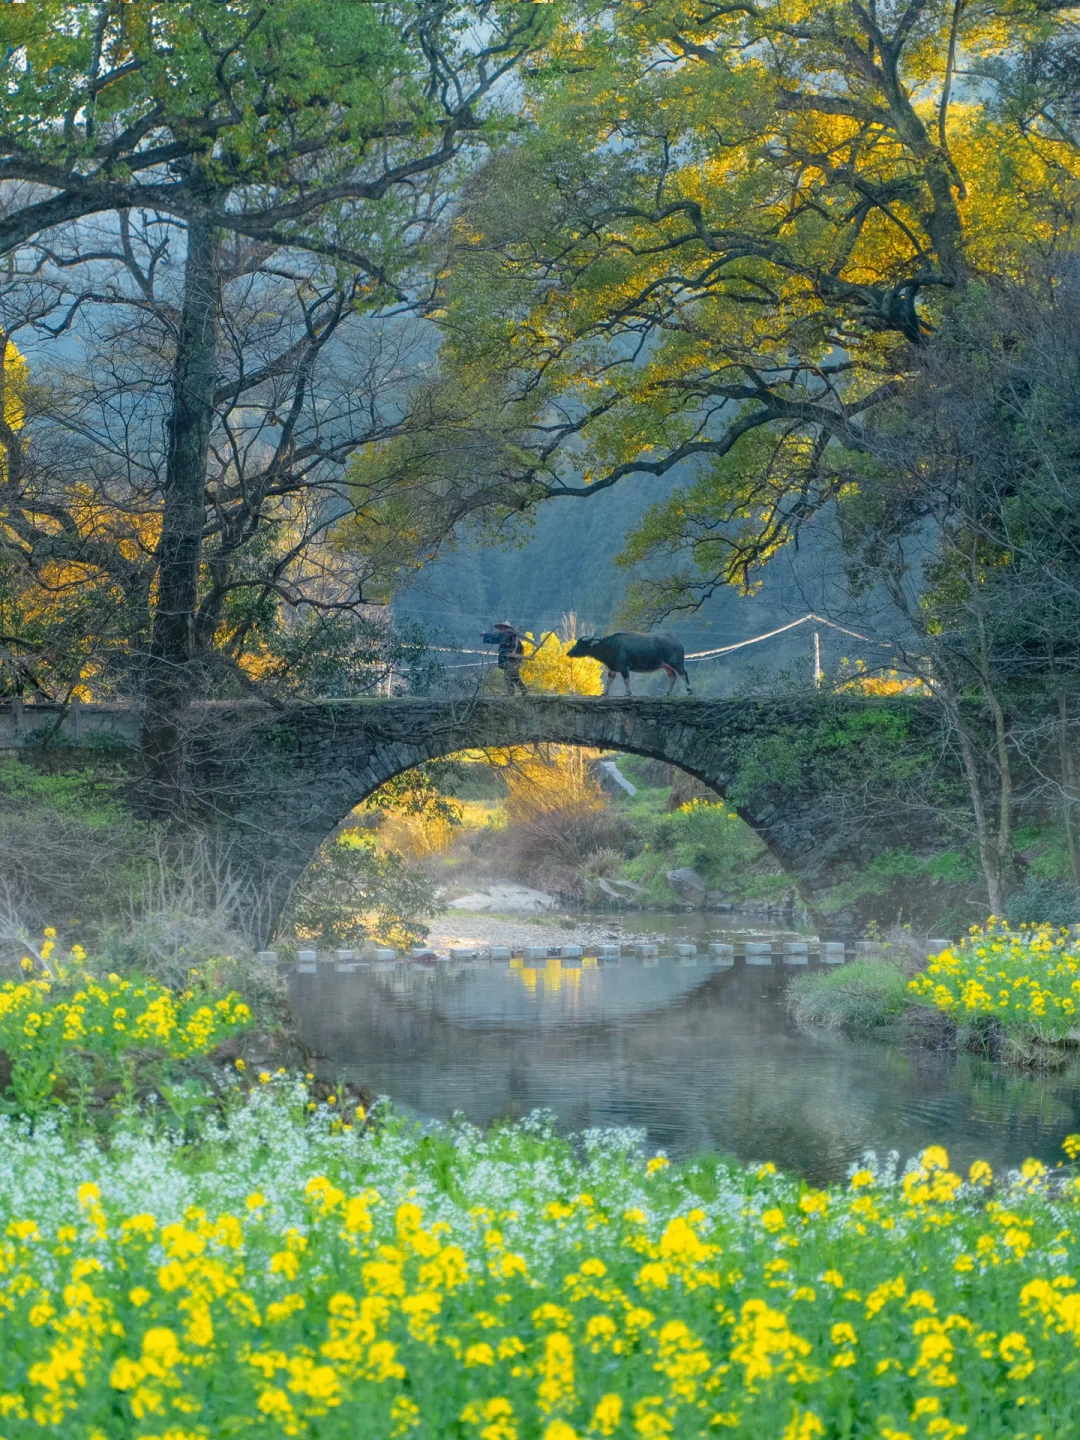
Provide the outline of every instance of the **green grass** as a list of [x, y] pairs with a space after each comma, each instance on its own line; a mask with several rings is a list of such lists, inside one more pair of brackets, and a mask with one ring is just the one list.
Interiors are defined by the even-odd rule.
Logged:
[[900, 962], [882, 958], [866, 958], [852, 961], [840, 967], [799, 976], [789, 984], [786, 994], [787, 1003], [797, 1023], [833, 1030], [875, 1028], [898, 1020], [911, 1003], [908, 987], [911, 972]]
[[646, 902], [663, 906], [681, 903], [679, 895], [666, 883], [666, 871], [683, 867], [695, 870], [712, 890], [731, 900], [773, 896], [790, 887], [791, 880], [778, 872], [760, 838], [721, 800], [699, 800], [677, 810], [669, 811], [670, 787], [641, 784], [645, 762], [620, 761], [621, 769], [640, 787], [637, 797], [616, 802], [622, 811], [630, 815], [641, 837], [641, 849], [623, 866], [619, 877], [644, 886]]

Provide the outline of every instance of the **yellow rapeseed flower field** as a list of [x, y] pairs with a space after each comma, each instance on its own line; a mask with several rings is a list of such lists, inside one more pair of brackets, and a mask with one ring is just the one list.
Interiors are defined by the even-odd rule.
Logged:
[[[769, 1171], [653, 1165], [613, 1135], [591, 1137], [584, 1166], [565, 1143], [529, 1125], [483, 1137], [468, 1128], [435, 1138], [391, 1124], [377, 1134], [331, 1133], [323, 1115], [299, 1121], [295, 1081], [276, 1076], [251, 1094], [213, 1170], [196, 1179], [159, 1148], [156, 1193], [141, 1198], [134, 1179], [83, 1155], [48, 1204], [19, 1209], [12, 1186], [0, 1191], [0, 1433], [8, 1440], [50, 1433], [93, 1440], [216, 1440], [219, 1436], [464, 1437], [468, 1440], [584, 1440], [588, 1437], [874, 1437], [878, 1440], [1032, 1440], [1073, 1434], [1080, 1333], [1077, 1226], [1080, 1181], [1035, 1162], [997, 1181], [980, 1165], [964, 1180], [933, 1147], [903, 1177], [865, 1166], [844, 1186], [815, 1191]], [[262, 1157], [264, 1185], [244, 1195]]]
[[[1063, 1440], [1074, 1435], [1080, 1349], [1080, 1135], [1071, 1135], [1056, 1169], [1034, 1160], [1000, 1176], [979, 1160], [962, 1176], [936, 1145], [900, 1169], [867, 1156], [843, 1184], [817, 1189], [765, 1165], [647, 1156], [635, 1131], [605, 1130], [563, 1140], [542, 1115], [485, 1134], [466, 1124], [424, 1131], [383, 1108], [366, 1130], [340, 1115], [336, 1094], [316, 1104], [303, 1077], [262, 1071], [249, 1091], [236, 1064], [229, 1094], [194, 1137], [162, 1129], [157, 1115], [129, 1106], [94, 1140], [53, 1109], [35, 1120], [0, 1115], [0, 1429], [2, 1440], [54, 1435], [77, 1440], [277, 1440], [436, 1440], [681, 1440], [714, 1435], [760, 1440]], [[242, 1021], [244, 1008], [117, 977], [83, 976], [30, 979], [3, 989], [2, 1034], [27, 1057], [69, 1033], [72, 1044], [159, 1043], [185, 1055]]]
[[185, 988], [176, 992], [150, 978], [109, 973], [98, 976], [87, 969], [85, 951], [75, 945], [64, 963], [54, 958], [55, 932], [46, 930], [37, 968], [28, 956], [22, 963], [28, 978], [0, 984], [0, 1047], [10, 1068], [17, 1106], [30, 1114], [64, 1092], [77, 1075], [90, 1082], [114, 1077], [136, 1056], [177, 1062], [208, 1054], [228, 1036], [246, 1028], [252, 1022], [252, 1011], [237, 992], [216, 993], [193, 971]]

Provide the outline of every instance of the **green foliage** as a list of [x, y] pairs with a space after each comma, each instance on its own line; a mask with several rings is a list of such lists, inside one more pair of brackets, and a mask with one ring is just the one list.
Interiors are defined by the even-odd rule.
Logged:
[[950, 884], [958, 884], [972, 880], [977, 876], [977, 866], [973, 858], [956, 850], [950, 850], [927, 859], [926, 872], [931, 878], [938, 879]]
[[319, 945], [357, 948], [368, 938], [399, 948], [417, 943], [428, 933], [422, 918], [436, 907], [433, 885], [423, 872], [410, 868], [398, 855], [378, 849], [372, 837], [353, 832], [323, 845], [313, 866], [300, 883], [292, 901], [287, 921], [299, 939]]
[[1080, 922], [1080, 892], [1071, 880], [1055, 879], [1029, 875], [1019, 890], [1009, 897], [1006, 906], [1006, 917], [1011, 925], [1050, 925], [1056, 927], [1067, 926]]
[[449, 760], [435, 760], [405, 771], [385, 782], [362, 803], [362, 809], [455, 826], [461, 823], [461, 806], [457, 798], [456, 789], [463, 769], [481, 769], [490, 774], [487, 766], [465, 766]]
[[670, 787], [641, 788], [637, 797], [623, 808], [634, 818], [639, 847], [636, 854], [621, 868], [621, 876], [645, 887], [648, 902], [664, 905], [682, 903], [665, 879], [668, 869], [692, 868], [726, 900], [769, 895], [790, 883], [778, 874], [758, 836], [722, 801], [695, 800], [669, 812]]
[[766, 792], [804, 789], [817, 793], [908, 785], [924, 776], [935, 752], [927, 742], [918, 740], [913, 733], [910, 710], [902, 704], [876, 706], [869, 703], [853, 712], [849, 699], [807, 698], [806, 714], [801, 722], [763, 727], [763, 735], [748, 738], [740, 743], [738, 770], [728, 793], [732, 802], [744, 807]]
[[[648, 494], [684, 466], [677, 490], [649, 512], [628, 550], [628, 560], [655, 562], [648, 599], [653, 610], [692, 605], [728, 582], [748, 586], [757, 568], [851, 486], [850, 454], [863, 449], [865, 419], [904, 388], [912, 349], [926, 340], [974, 268], [1010, 273], [1019, 247], [1065, 241], [1072, 214], [1055, 196], [1074, 187], [1078, 169], [1074, 132], [1042, 113], [994, 103], [1037, 47], [1070, 44], [1067, 29], [1027, 8], [998, 3], [977, 11], [940, 1], [878, 14], [858, 8], [725, 7], [675, 0], [626, 7], [585, 1], [555, 33], [528, 77], [536, 126], [519, 145], [501, 152], [469, 188], [449, 280], [446, 338], [438, 379], [425, 387], [417, 411], [454, 414], [452, 451], [462, 471], [476, 455], [502, 508], [639, 482]], [[431, 458], [421, 445], [394, 459], [421, 486]], [[960, 83], [956, 68], [957, 44], [980, 84]]]

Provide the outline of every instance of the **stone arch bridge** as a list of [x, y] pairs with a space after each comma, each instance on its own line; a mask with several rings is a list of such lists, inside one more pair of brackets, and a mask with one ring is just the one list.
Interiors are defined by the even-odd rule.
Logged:
[[[787, 701], [554, 697], [481, 697], [466, 701], [411, 698], [313, 701], [281, 707], [208, 706], [203, 710], [191, 756], [196, 786], [265, 902], [264, 928], [270, 929], [319, 847], [355, 806], [388, 780], [422, 763], [468, 749], [551, 743], [633, 753], [672, 763], [718, 792], [759, 836], [799, 889], [823, 937], [851, 934], [858, 921], [833, 901], [826, 916], [819, 903], [821, 892], [854, 875], [874, 853], [917, 839], [919, 806], [882, 794], [872, 782], [867, 744], [878, 744], [889, 729], [908, 751], [927, 743], [940, 756], [938, 712], [921, 701], [802, 695]], [[805, 737], [819, 736], [824, 752], [819, 755]]]
[[[941, 810], [942, 787], [956, 780], [938, 710], [924, 701], [810, 693], [779, 700], [670, 698], [501, 697], [316, 700], [273, 706], [256, 702], [194, 706], [187, 738], [190, 782], [185, 799], [216, 829], [233, 864], [258, 898], [258, 932], [268, 934], [321, 844], [361, 801], [391, 778], [422, 763], [468, 749], [551, 743], [627, 752], [670, 762], [711, 787], [755, 830], [800, 891], [825, 938], [848, 935], [861, 923], [836, 900], [836, 888], [884, 850], [926, 839], [928, 816]], [[121, 707], [22, 705], [0, 706], [0, 749], [18, 746], [47, 725], [68, 741], [137, 745], [139, 714]], [[926, 804], [926, 775], [932, 769], [936, 805]], [[148, 802], [145, 784], [136, 787], [136, 805]], [[834, 890], [824, 914], [821, 894]]]

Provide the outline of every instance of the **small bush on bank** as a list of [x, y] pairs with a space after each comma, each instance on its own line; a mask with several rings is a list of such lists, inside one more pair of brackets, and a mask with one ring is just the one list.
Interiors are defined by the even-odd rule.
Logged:
[[633, 827], [617, 809], [585, 809], [570, 807], [564, 809], [541, 810], [506, 831], [501, 849], [512, 873], [560, 893], [572, 893], [581, 883], [584, 875], [596, 873], [597, 857], [617, 852], [625, 859], [626, 848], [633, 845]]
[[787, 1003], [796, 1023], [834, 1030], [878, 1027], [898, 1020], [911, 1001], [908, 992], [910, 972], [902, 961], [885, 958], [867, 958], [853, 961], [837, 968], [797, 977], [789, 983], [786, 994]]
[[48, 931], [38, 953], [39, 975], [29, 956], [22, 962], [29, 976], [0, 986], [0, 1093], [0, 1106], [34, 1118], [56, 1104], [106, 1097], [137, 1087], [136, 1070], [152, 1075], [159, 1088], [180, 1076], [175, 1063], [207, 1055], [253, 1022], [252, 1011], [236, 991], [223, 993], [192, 971], [183, 989], [173, 990], [145, 976], [96, 975], [86, 968], [86, 955], [79, 946], [73, 947], [65, 963], [54, 957], [55, 935]]
[[379, 849], [372, 837], [365, 832], [351, 831], [322, 845], [315, 862], [297, 887], [285, 924], [303, 943], [326, 946], [357, 947], [370, 938], [400, 948], [422, 941], [428, 930], [422, 919], [435, 908], [435, 889], [426, 872], [408, 866], [397, 854]]
[[1022, 887], [1009, 898], [1005, 908], [1006, 918], [1011, 926], [1032, 925], [1049, 925], [1055, 927], [1063, 927], [1080, 921], [1080, 892], [1072, 881], [1029, 875]]
[[661, 799], [648, 793], [628, 806], [641, 840], [640, 847], [625, 869], [625, 877], [646, 887], [650, 903], [679, 903], [679, 897], [672, 891], [665, 878], [668, 870], [686, 867], [698, 872], [710, 888], [726, 899], [770, 895], [788, 887], [790, 881], [782, 875], [758, 836], [723, 802], [695, 799], [669, 812], [665, 810], [666, 791]]

